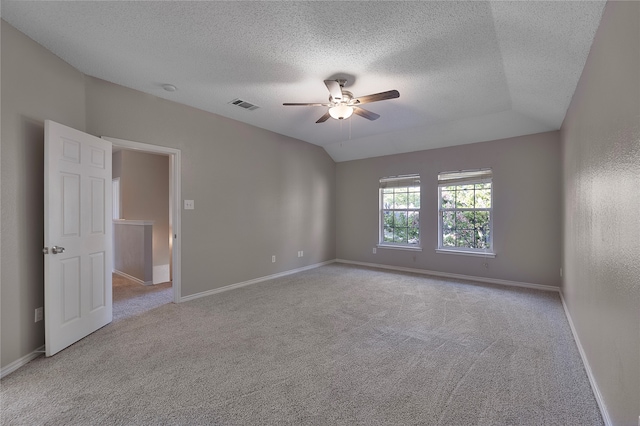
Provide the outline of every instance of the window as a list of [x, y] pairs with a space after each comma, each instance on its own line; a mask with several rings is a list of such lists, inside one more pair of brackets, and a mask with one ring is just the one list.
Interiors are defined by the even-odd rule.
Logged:
[[420, 177], [416, 175], [384, 178], [380, 179], [380, 235], [379, 239], [380, 245], [418, 248], [420, 241], [419, 216], [420, 206]]
[[440, 173], [438, 177], [439, 213], [439, 250], [484, 254], [493, 254], [492, 239], [492, 172], [489, 168], [479, 170]]

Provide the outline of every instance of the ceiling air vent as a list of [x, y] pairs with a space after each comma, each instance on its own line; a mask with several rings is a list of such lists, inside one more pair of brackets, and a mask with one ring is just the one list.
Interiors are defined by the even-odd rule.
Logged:
[[235, 99], [228, 103], [232, 104], [247, 110], [252, 111], [259, 108], [259, 107], [255, 105], [245, 101], [241, 99]]

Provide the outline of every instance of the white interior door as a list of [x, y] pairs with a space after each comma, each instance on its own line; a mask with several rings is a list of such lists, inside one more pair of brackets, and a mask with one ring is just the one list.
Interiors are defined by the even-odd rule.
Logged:
[[46, 356], [51, 356], [112, 321], [112, 284], [111, 275], [112, 253], [112, 183], [112, 167], [111, 142], [93, 136], [48, 120], [45, 123], [44, 224], [45, 264], [45, 346]]

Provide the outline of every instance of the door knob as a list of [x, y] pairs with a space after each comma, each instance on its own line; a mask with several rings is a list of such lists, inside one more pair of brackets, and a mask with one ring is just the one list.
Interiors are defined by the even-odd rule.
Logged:
[[64, 247], [54, 246], [51, 248], [51, 252], [54, 254], [64, 253], [65, 249]]

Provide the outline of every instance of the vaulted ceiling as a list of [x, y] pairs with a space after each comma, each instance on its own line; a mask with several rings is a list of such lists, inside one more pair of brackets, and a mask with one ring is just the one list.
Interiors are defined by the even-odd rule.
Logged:
[[[601, 18], [605, 1], [466, 1], [462, 2], [400, 1], [300, 1], [284, 2], [212, 1], [192, 2], [174, 1], [2, 1], [2, 18], [85, 74], [211, 112], [324, 147], [336, 162], [490, 140], [560, 129]], [[331, 119], [318, 125], [314, 122], [326, 112], [326, 107], [285, 107], [284, 102], [328, 102], [328, 92], [322, 80], [345, 77], [346, 89], [359, 96], [395, 89], [400, 92], [400, 98], [367, 104], [367, 109], [382, 116], [374, 122], [357, 116], [341, 121]], [[239, 98], [260, 107], [251, 111], [229, 104]], [[162, 84], [176, 85], [177, 92], [164, 91]]]

